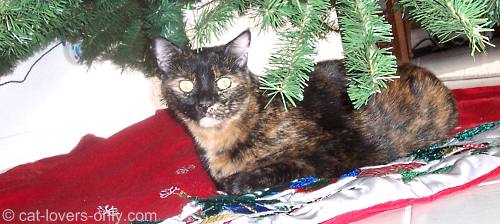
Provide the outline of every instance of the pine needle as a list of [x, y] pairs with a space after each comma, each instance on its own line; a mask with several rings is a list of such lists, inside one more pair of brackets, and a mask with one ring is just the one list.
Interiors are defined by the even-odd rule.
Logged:
[[157, 36], [161, 36], [169, 40], [177, 46], [182, 47], [188, 47], [189, 41], [186, 35], [185, 24], [183, 20], [184, 16], [182, 9], [184, 8], [184, 5], [174, 0], [148, 0], [148, 13], [146, 17], [148, 24], [148, 35], [151, 39]]
[[398, 77], [394, 75], [396, 72], [396, 58], [392, 55], [389, 48], [378, 48], [376, 43], [385, 42], [389, 42], [392, 40], [391, 27], [381, 15], [381, 9], [377, 0], [338, 0], [338, 8], [341, 13], [339, 20], [343, 43], [345, 59], [344, 61], [350, 83], [348, 89], [348, 94], [355, 108], [358, 109], [363, 105], [367, 104], [372, 95], [380, 92], [382, 88], [387, 88], [386, 82]]
[[[492, 45], [483, 33], [493, 31], [490, 26], [494, 23], [488, 20], [488, 13], [487, 9], [492, 7], [495, 0], [491, 0], [491, 4], [486, 3], [482, 0], [400, 0], [399, 2], [402, 7], [408, 11], [408, 15], [417, 22], [421, 24], [426, 30], [439, 37], [441, 42], [446, 42], [460, 36], [465, 36], [470, 40], [471, 53], [472, 57], [476, 51], [480, 52], [485, 50], [486, 45]], [[498, 6], [498, 0], [497, 1], [495, 5]]]
[[[305, 5], [299, 3], [288, 5], [281, 4], [282, 10], [289, 10], [294, 13], [288, 15], [293, 26], [288, 28], [286, 31], [278, 32], [280, 42], [279, 47], [270, 59], [270, 67], [266, 69], [266, 75], [260, 79], [260, 88], [270, 92], [269, 94], [274, 96], [278, 93], [281, 97], [285, 110], [288, 110], [287, 103], [295, 107], [297, 101], [303, 101], [303, 92], [309, 80], [308, 73], [314, 70], [314, 65], [313, 56], [317, 54], [316, 47], [318, 36], [325, 32], [322, 19], [326, 16], [329, 8], [329, 1], [323, 0], [308, 1]], [[273, 27], [275, 23], [270, 22], [269, 26]], [[266, 28], [267, 24], [262, 27]], [[274, 97], [269, 100], [274, 100]]]
[[193, 39], [193, 48], [201, 48], [214, 38], [218, 38], [224, 34], [232, 23], [233, 20], [236, 15], [235, 11], [236, 7], [229, 0], [227, 1], [221, 1], [214, 6], [210, 7], [204, 7], [199, 15], [195, 16], [194, 24], [195, 35]]

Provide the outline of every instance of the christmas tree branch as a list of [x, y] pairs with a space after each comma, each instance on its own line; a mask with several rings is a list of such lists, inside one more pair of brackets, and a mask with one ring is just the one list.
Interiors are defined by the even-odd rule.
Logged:
[[408, 15], [417, 22], [421, 24], [423, 28], [438, 36], [441, 42], [446, 42], [464, 34], [470, 40], [471, 56], [477, 51], [484, 51], [487, 45], [492, 45], [482, 33], [493, 30], [489, 28], [493, 23], [487, 19], [487, 9], [491, 6], [480, 0], [400, 0], [399, 2], [402, 7], [408, 11]]
[[278, 33], [280, 40], [279, 48], [270, 60], [270, 66], [266, 71], [266, 75], [260, 79], [260, 88], [266, 90], [268, 96], [271, 96], [269, 103], [273, 101], [276, 96], [279, 95], [286, 110], [288, 101], [292, 106], [296, 106], [295, 101], [301, 101], [303, 98], [303, 91], [309, 79], [307, 73], [312, 71], [314, 67], [313, 57], [316, 53], [316, 42], [319, 36], [324, 32], [324, 28], [322, 20], [327, 14], [329, 7], [329, 1], [321, 0], [312, 0], [303, 5], [298, 2], [290, 7], [296, 7], [295, 14], [288, 14], [291, 22], [294, 26], [289, 28], [287, 31], [283, 31]]
[[487, 10], [490, 22], [491, 20], [495, 25], [500, 25], [500, 1], [498, 0], [484, 0], [489, 6]]
[[195, 48], [199, 48], [207, 44], [213, 37], [217, 38], [224, 34], [227, 30], [229, 26], [232, 22], [235, 16], [235, 11], [236, 9], [233, 4], [230, 0], [220, 1], [217, 3], [211, 4], [206, 6], [201, 9], [201, 13], [195, 17], [194, 25], [195, 35], [193, 39], [193, 45]]
[[91, 12], [85, 16], [87, 16], [88, 21], [82, 29], [81, 34], [83, 37], [82, 47], [84, 50], [84, 57], [88, 65], [89, 65], [100, 56], [105, 55], [105, 58], [110, 58], [112, 54], [121, 43], [120, 43], [124, 35], [134, 36], [137, 34], [126, 33], [127, 30], [135, 20], [140, 19], [141, 12], [136, 9], [140, 6], [136, 1], [120, 0], [99, 0], [96, 5], [92, 5], [88, 12]]
[[278, 30], [285, 26], [286, 26], [288, 16], [295, 13], [294, 8], [290, 5], [288, 0], [275, 0], [271, 1], [263, 0], [256, 0], [255, 3], [257, 10], [257, 12], [262, 18], [261, 30], [267, 30], [270, 28], [273, 30]]
[[159, 35], [164, 37], [170, 40], [171, 42], [180, 47], [185, 47], [189, 45], [189, 41], [186, 35], [184, 20], [184, 15], [182, 11], [184, 4], [179, 3], [178, 1], [170, 0], [148, 0], [149, 5], [148, 10], [147, 20], [149, 24], [148, 30], [149, 28], [150, 39]]
[[[83, 60], [88, 64], [100, 59], [109, 59], [119, 66], [139, 69], [147, 75], [156, 75], [155, 59], [151, 51], [151, 38], [162, 35], [181, 47], [189, 46], [189, 42], [186, 34], [183, 9], [192, 9], [194, 0], [59, 0], [44, 1], [24, 0], [4, 0], [0, 6], [0, 75], [4, 75], [17, 61], [28, 58], [41, 47], [45, 46], [56, 38], [73, 41], [82, 40]], [[281, 42], [271, 58], [267, 76], [260, 79], [261, 88], [273, 99], [279, 97], [287, 110], [287, 103], [293, 106], [303, 98], [303, 92], [309, 78], [306, 74], [314, 69], [313, 57], [316, 53], [316, 41], [330, 31], [327, 27], [328, 12], [333, 7], [328, 0], [204, 0], [202, 5], [194, 8], [201, 12], [195, 19], [195, 35], [192, 41], [194, 47], [203, 47], [208, 41], [225, 33], [236, 16], [252, 14], [261, 18], [260, 30], [270, 29], [277, 32]], [[378, 15], [382, 14], [377, 0], [339, 0], [338, 11], [340, 15], [346, 68], [350, 82], [348, 93], [356, 109], [366, 104], [372, 95], [387, 86], [386, 82], [395, 78], [396, 62], [389, 48], [377, 48], [379, 42], [389, 42], [392, 36], [390, 26]], [[411, 17], [442, 40], [447, 41], [461, 35], [466, 36], [470, 39], [472, 53], [483, 50], [489, 43], [484, 33], [491, 30], [491, 25], [500, 23], [500, 0], [400, 0], [401, 5]]]
[[[145, 49], [149, 49], [144, 44], [147, 39], [142, 31], [144, 24], [144, 20], [133, 20], [129, 25], [124, 32], [125, 32], [125, 35], [122, 35], [116, 47], [116, 48], [111, 49], [110, 53], [103, 56], [107, 59], [112, 60], [117, 64], [120, 65], [124, 68], [133, 68], [142, 70], [144, 66], [144, 62], [143, 58]], [[148, 75], [151, 73], [146, 73], [144, 74]]]
[[72, 20], [71, 16], [79, 7], [82, 2], [81, 0], [63, 0], [43, 1], [21, 0], [3, 1], [0, 5], [0, 74], [5, 74], [18, 60], [22, 60], [29, 57], [40, 48], [45, 46], [59, 35], [58, 31], [63, 29], [62, 25], [64, 24], [66, 20]]
[[385, 42], [390, 42], [392, 38], [391, 31], [391, 27], [381, 15], [381, 8], [377, 0], [338, 0], [339, 20], [343, 43], [345, 59], [345, 65], [350, 83], [348, 89], [348, 94], [355, 108], [359, 108], [367, 103], [372, 95], [387, 87], [386, 81], [390, 81], [396, 78], [396, 59], [391, 53], [389, 48], [378, 48], [376, 43]]

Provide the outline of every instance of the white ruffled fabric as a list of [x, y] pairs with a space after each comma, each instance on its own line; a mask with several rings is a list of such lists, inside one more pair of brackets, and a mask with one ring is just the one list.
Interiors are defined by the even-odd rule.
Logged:
[[[421, 172], [431, 172], [444, 167], [453, 166], [447, 172], [440, 174], [427, 174], [418, 176], [406, 183], [402, 179], [402, 174], [392, 174], [381, 176], [345, 177], [336, 182], [312, 192], [298, 192], [294, 189], [289, 189], [274, 195], [261, 198], [264, 199], [277, 199], [281, 202], [265, 207], [276, 208], [283, 206], [287, 206], [292, 209], [285, 211], [274, 210], [263, 213], [247, 214], [235, 214], [228, 210], [216, 216], [193, 222], [194, 223], [208, 222], [215, 223], [282, 223], [286, 224], [295, 223], [319, 223], [353, 211], [361, 212], [365, 209], [385, 203], [402, 200], [407, 200], [405, 205], [412, 204], [412, 202], [420, 199], [433, 196], [444, 190], [463, 185], [492, 172], [500, 167], [500, 124], [486, 132], [477, 135], [467, 141], [460, 142], [456, 139], [445, 145], [455, 145], [488, 143], [493, 146], [483, 153], [473, 155], [468, 151], [455, 155], [451, 155], [439, 160], [429, 162], [424, 165], [413, 170]], [[186, 219], [201, 208], [193, 201], [185, 206], [182, 213], [161, 223], [185, 223]], [[401, 164], [412, 162], [424, 162], [407, 157], [386, 165]], [[377, 167], [365, 167], [360, 170], [370, 168]]]

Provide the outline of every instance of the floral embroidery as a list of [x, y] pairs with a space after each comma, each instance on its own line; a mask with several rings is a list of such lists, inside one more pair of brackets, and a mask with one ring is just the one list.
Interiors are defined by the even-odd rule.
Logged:
[[163, 199], [168, 197], [174, 194], [177, 194], [181, 192], [180, 189], [180, 188], [173, 186], [169, 188], [161, 191], [160, 194], [160, 198], [162, 198]]

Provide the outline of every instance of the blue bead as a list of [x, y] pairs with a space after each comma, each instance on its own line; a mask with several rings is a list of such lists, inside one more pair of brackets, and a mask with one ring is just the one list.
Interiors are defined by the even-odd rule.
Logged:
[[360, 172], [362, 170], [358, 169], [354, 169], [356, 170], [353, 170], [349, 172], [345, 173], [340, 176], [340, 179], [344, 178], [349, 177], [357, 176]]
[[306, 178], [302, 178], [296, 181], [291, 183], [290, 188], [295, 189], [303, 187], [315, 182], [319, 180], [318, 178], [312, 177], [308, 177]]
[[248, 209], [241, 205], [237, 204], [228, 204], [224, 205], [224, 207], [225, 210], [230, 210], [232, 212], [236, 214], [253, 214], [253, 212], [248, 210]]

